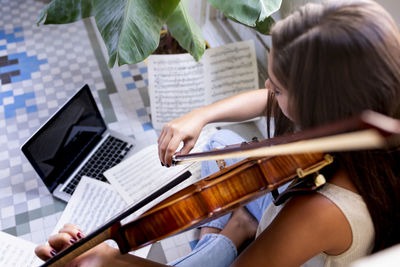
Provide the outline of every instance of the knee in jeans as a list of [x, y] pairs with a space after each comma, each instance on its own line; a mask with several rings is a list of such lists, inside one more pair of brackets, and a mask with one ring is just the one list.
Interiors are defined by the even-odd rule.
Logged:
[[228, 145], [242, 142], [244, 139], [233, 131], [225, 129], [220, 129], [222, 130], [219, 130], [211, 136], [211, 137], [205, 148], [205, 150], [212, 150], [212, 149]]

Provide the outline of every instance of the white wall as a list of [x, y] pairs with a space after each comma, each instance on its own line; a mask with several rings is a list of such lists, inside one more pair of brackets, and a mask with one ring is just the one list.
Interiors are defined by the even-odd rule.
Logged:
[[392, 16], [396, 22], [399, 27], [400, 27], [400, 1], [398, 0], [377, 0], [377, 2], [381, 4]]
[[[398, 25], [400, 26], [400, 1], [398, 0], [376, 0], [376, 2], [380, 3], [393, 17]], [[284, 14], [282, 15], [286, 15], [285, 10], [289, 10], [295, 8], [296, 6], [304, 4], [310, 2], [321, 2], [324, 0], [282, 0], [282, 8], [281, 8]]]

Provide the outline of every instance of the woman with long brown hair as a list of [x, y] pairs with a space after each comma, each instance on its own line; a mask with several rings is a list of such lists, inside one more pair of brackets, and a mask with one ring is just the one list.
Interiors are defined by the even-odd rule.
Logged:
[[[184, 144], [181, 153], [188, 153], [196, 141], [203, 126], [210, 122], [243, 120], [262, 115], [267, 115], [268, 133], [271, 126], [270, 118], [274, 118], [275, 136], [286, 134], [346, 118], [368, 109], [400, 119], [400, 34], [390, 15], [377, 3], [367, 0], [331, 1], [320, 4], [308, 4], [281, 21], [277, 22], [272, 31], [272, 47], [268, 62], [269, 78], [264, 89], [241, 94], [193, 111], [165, 125], [159, 137], [159, 156], [164, 165], [171, 165], [171, 158], [182, 140]], [[265, 198], [256, 201], [264, 204], [235, 211], [222, 228], [208, 227], [203, 229], [200, 244], [187, 256], [172, 263], [177, 266], [290, 266], [344, 266], [359, 258], [391, 246], [400, 242], [400, 165], [399, 147], [390, 149], [335, 153], [335, 167], [330, 172], [327, 184], [317, 192], [291, 198], [282, 205], [265, 207]], [[73, 263], [80, 266], [93, 263], [98, 265], [161, 266], [156, 263], [129, 255], [119, 255], [118, 251], [103, 244], [77, 258]], [[70, 237], [78, 238], [79, 228], [68, 224], [59, 234], [51, 238], [48, 245], [39, 246], [36, 251], [39, 257], [46, 259], [69, 244]], [[255, 240], [237, 257], [237, 250], [250, 238], [256, 236]], [[215, 138], [222, 141], [227, 132], [220, 132]]]

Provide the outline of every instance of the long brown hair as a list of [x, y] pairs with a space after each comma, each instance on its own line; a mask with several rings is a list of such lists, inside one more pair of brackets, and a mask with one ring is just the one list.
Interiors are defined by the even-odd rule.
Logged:
[[[289, 112], [300, 129], [312, 127], [348, 117], [369, 109], [400, 119], [400, 34], [390, 15], [379, 5], [373, 1], [363, 0], [347, 1], [329, 1], [322, 4], [307, 4], [285, 19], [276, 23], [272, 30], [273, 63], [272, 70], [278, 80], [289, 93]], [[366, 203], [375, 226], [375, 237], [374, 252], [400, 242], [400, 159], [399, 148], [388, 150], [337, 153], [336, 157], [340, 165], [345, 168]], [[292, 131], [296, 127], [279, 111], [272, 95], [266, 112], [275, 116], [275, 136]]]

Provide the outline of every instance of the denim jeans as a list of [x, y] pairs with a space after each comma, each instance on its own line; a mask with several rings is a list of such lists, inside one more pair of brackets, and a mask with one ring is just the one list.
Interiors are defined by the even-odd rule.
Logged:
[[[201, 238], [191, 253], [168, 264], [170, 265], [182, 267], [219, 267], [230, 266], [237, 256], [237, 250], [231, 239], [219, 234], [206, 234]], [[213, 135], [210, 139], [204, 150], [206, 151], [230, 144], [242, 143], [245, 140], [234, 132], [227, 130], [220, 130]], [[271, 194], [267, 194], [246, 205], [247, 210], [259, 221], [265, 209], [271, 204], [273, 199]], [[227, 223], [231, 215], [230, 213], [223, 216], [201, 226], [204, 227], [214, 227], [222, 230]], [[205, 177], [220, 170], [215, 161], [207, 161], [202, 163], [202, 177]], [[227, 167], [243, 159], [228, 159], [225, 160]]]

